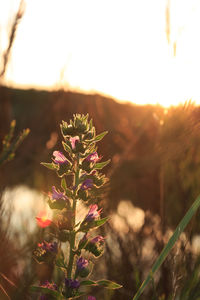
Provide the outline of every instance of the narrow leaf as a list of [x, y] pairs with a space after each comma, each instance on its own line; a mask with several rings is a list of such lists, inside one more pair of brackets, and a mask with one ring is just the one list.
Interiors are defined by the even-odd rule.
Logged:
[[48, 168], [49, 169], [53, 170], [57, 170], [58, 168], [58, 166], [56, 164], [52, 163], [47, 163], [41, 162], [41, 166], [42, 165]]
[[93, 142], [97, 142], [103, 139], [104, 137], [108, 132], [109, 131], [104, 131], [106, 132], [103, 132], [95, 137], [93, 141]]
[[96, 282], [91, 280], [83, 280], [85, 281], [81, 281], [80, 284], [82, 286], [91, 286], [94, 285], [92, 286], [96, 285]]
[[148, 275], [133, 298], [133, 300], [137, 300], [143, 292], [145, 288], [152, 279], [152, 277], [162, 264], [173, 247], [175, 243], [178, 239], [180, 235], [184, 230], [187, 225], [199, 207], [200, 205], [200, 196], [198, 196], [191, 207], [190, 208], [185, 215], [176, 228], [176, 229], [166, 245], [157, 259]]
[[61, 180], [61, 186], [65, 192], [66, 188], [67, 190], [67, 186], [65, 178], [63, 177]]
[[37, 292], [39, 293], [53, 295], [51, 296], [57, 297], [56, 299], [62, 296], [58, 291], [53, 290], [46, 288], [38, 286], [31, 286], [30, 289], [32, 292]]
[[85, 224], [84, 223], [82, 224], [77, 232], [83, 231], [81, 232], [86, 232], [90, 229], [92, 228], [96, 228], [101, 226], [106, 223], [106, 222], [108, 219], [108, 217], [106, 217], [99, 220], [96, 220], [89, 222]]
[[66, 196], [69, 196], [67, 197], [72, 198], [73, 196], [73, 194], [71, 190], [67, 188], [65, 190]]
[[70, 154], [72, 154], [72, 150], [69, 145], [66, 144], [68, 143], [63, 142], [62, 143], [64, 150]]
[[103, 168], [110, 163], [111, 160], [110, 159], [104, 162], [98, 163], [97, 163], [94, 168], [97, 169], [102, 169]]
[[95, 224], [91, 227], [99, 227], [106, 223], [108, 219], [108, 217], [103, 218], [98, 220], [96, 220], [92, 223]]
[[107, 280], [100, 280], [96, 282], [99, 286], [102, 286], [109, 289], [118, 289], [122, 287], [122, 286], [114, 282]]
[[67, 269], [67, 267], [64, 262], [62, 258], [60, 258], [55, 261], [55, 265], [61, 268]]
[[93, 126], [93, 123], [92, 118], [89, 123], [89, 129], [91, 130]]

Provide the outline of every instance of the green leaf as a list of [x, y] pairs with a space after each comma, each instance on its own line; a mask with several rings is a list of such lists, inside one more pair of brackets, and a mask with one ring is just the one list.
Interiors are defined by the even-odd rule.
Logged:
[[71, 297], [71, 296], [68, 298], [72, 299], [76, 299], [81, 297], [81, 296], [85, 295], [85, 292], [76, 292], [76, 295]]
[[55, 261], [55, 265], [61, 268], [67, 269], [67, 267], [64, 262], [63, 258], [60, 258]]
[[91, 280], [85, 280], [80, 282], [80, 286], [91, 286], [94, 285], [92, 286], [96, 285], [96, 282]]
[[122, 287], [122, 286], [114, 282], [107, 280], [100, 280], [96, 282], [98, 284], [96, 285], [102, 286], [109, 289], [118, 289]]
[[67, 190], [67, 186], [65, 178], [63, 177], [61, 180], [61, 186], [65, 192], [66, 188]]
[[199, 207], [200, 205], [200, 196], [198, 196], [191, 207], [190, 208], [185, 215], [176, 228], [176, 229], [166, 245], [157, 259], [154, 264], [151, 270], [146, 278], [133, 298], [133, 300], [137, 300], [143, 292], [145, 288], [152, 279], [155, 273], [160, 267], [164, 261], [171, 250], [178, 239], [180, 235], [184, 230], [187, 225]]
[[56, 164], [52, 163], [47, 163], [41, 162], [41, 166], [42, 165], [48, 168], [49, 169], [54, 170], [58, 170], [58, 166]]
[[97, 162], [94, 168], [95, 169], [102, 169], [103, 168], [110, 163], [111, 160], [110, 159], [104, 162], [98, 163]]
[[92, 118], [89, 123], [89, 129], [91, 130], [93, 126], [93, 123]]
[[86, 231], [92, 228], [96, 228], [101, 226], [107, 222], [108, 218], [109, 217], [107, 217], [97, 220], [93, 220], [95, 221], [87, 222], [85, 225], [84, 223], [81, 225], [79, 230], [77, 231], [88, 232]]
[[97, 142], [103, 139], [104, 137], [108, 132], [109, 131], [104, 131], [106, 132], [103, 132], [95, 137], [93, 141], [93, 142]]
[[[47, 288], [36, 286], [31, 286], [30, 289], [32, 292], [36, 292], [44, 294], [48, 294], [53, 296], [57, 299], [63, 299], [63, 297], [58, 291], [52, 290]], [[60, 298], [61, 296], [62, 298]]]
[[95, 224], [91, 227], [99, 227], [106, 223], [108, 219], [108, 217], [103, 218], [98, 220], [93, 221], [93, 224]]
[[58, 176], [61, 177], [62, 177], [67, 174], [71, 173], [70, 167], [71, 169], [71, 164], [68, 160], [67, 164], [60, 164], [59, 166], [59, 170], [57, 172]]
[[70, 198], [74, 197], [73, 196], [73, 194], [71, 190], [67, 188], [65, 190], [66, 197], [67, 196]]
[[63, 142], [62, 143], [64, 150], [70, 154], [72, 154], [72, 150], [69, 145], [66, 144], [68, 143]]
[[49, 207], [52, 209], [54, 209], [61, 210], [66, 207], [66, 200], [61, 199], [57, 200], [50, 200], [49, 198], [48, 203]]

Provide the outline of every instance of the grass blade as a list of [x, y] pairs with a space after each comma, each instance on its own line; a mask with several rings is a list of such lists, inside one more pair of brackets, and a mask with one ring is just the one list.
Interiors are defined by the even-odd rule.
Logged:
[[178, 225], [176, 229], [166, 245], [157, 259], [148, 275], [133, 298], [133, 300], [137, 300], [143, 292], [145, 288], [152, 279], [152, 277], [162, 264], [173, 247], [175, 243], [178, 239], [180, 235], [184, 230], [187, 225], [199, 207], [200, 205], [200, 196], [198, 196], [192, 205], [183, 218]]

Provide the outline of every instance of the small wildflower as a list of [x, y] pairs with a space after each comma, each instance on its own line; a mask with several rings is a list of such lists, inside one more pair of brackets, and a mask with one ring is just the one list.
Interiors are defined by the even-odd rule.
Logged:
[[75, 280], [71, 279], [65, 278], [65, 284], [66, 288], [78, 289], [80, 286], [80, 282], [78, 280], [74, 279]]
[[69, 139], [71, 143], [71, 144], [73, 151], [76, 147], [76, 145], [80, 140], [79, 136], [74, 136], [76, 137], [70, 137], [70, 139]]
[[[54, 283], [50, 283], [49, 281], [45, 281], [44, 283], [40, 285], [41, 287], [51, 289], [49, 290], [54, 290], [54, 291], [58, 290], [57, 285]], [[39, 300], [46, 300], [50, 299], [49, 296], [50, 295], [44, 294], [40, 296]]]
[[90, 208], [88, 213], [85, 219], [85, 221], [91, 221], [96, 220], [99, 216], [101, 212], [102, 209], [98, 210], [98, 207], [95, 203], [94, 205], [90, 205]]
[[80, 257], [77, 261], [77, 268], [80, 270], [86, 268], [88, 265], [88, 260], [87, 260], [82, 257]]
[[52, 192], [51, 196], [53, 200], [57, 200], [61, 199], [65, 200], [69, 199], [64, 195], [65, 194], [59, 191], [60, 190], [57, 191], [55, 187], [56, 186], [52, 186]]
[[45, 211], [41, 211], [36, 218], [38, 226], [40, 226], [42, 228], [48, 227], [51, 223], [52, 222], [49, 218], [48, 220], [48, 216], [46, 212]]
[[86, 161], [87, 161], [95, 163], [100, 160], [100, 159], [97, 152], [94, 152], [90, 154], [86, 159]]
[[97, 299], [93, 296], [88, 296], [87, 300], [95, 300]]
[[48, 281], [46, 281], [40, 285], [41, 287], [46, 288], [53, 290], [57, 290], [58, 289], [56, 284], [55, 283], [51, 283]]
[[102, 242], [106, 239], [99, 235], [89, 241], [92, 243], [95, 243]]
[[42, 248], [44, 250], [52, 252], [57, 252], [58, 246], [57, 242], [49, 243], [45, 241], [43, 242], [38, 244], [38, 247]]
[[[88, 278], [92, 270], [92, 265], [91, 261], [84, 258], [85, 255], [97, 257], [103, 254], [105, 238], [100, 235], [92, 237], [89, 232], [105, 223], [107, 218], [101, 219], [101, 209], [93, 201], [96, 195], [98, 198], [102, 190], [99, 187], [106, 183], [106, 177], [97, 170], [102, 169], [107, 163], [97, 164], [101, 159], [96, 150], [96, 142], [100, 141], [105, 134], [105, 132], [97, 136], [92, 120], [88, 121], [88, 115], [75, 114], [73, 119], [69, 123], [62, 121], [61, 128], [61, 133], [64, 138], [63, 145], [64, 148], [63, 153], [59, 151], [53, 151], [52, 159], [52, 163], [41, 163], [46, 167], [56, 172], [57, 176], [61, 179], [61, 190], [52, 185], [52, 190], [48, 195], [47, 204], [55, 211], [53, 215], [44, 211], [40, 212], [36, 218], [38, 225], [43, 228], [51, 225], [47, 233], [51, 235], [50, 239], [41, 242], [33, 253], [35, 260], [39, 263], [43, 263], [52, 267], [57, 266], [60, 270], [61, 279], [58, 288], [54, 282], [45, 281], [41, 284], [39, 290], [39, 300], [66, 299], [73, 299], [84, 295], [84, 285], [90, 284], [90, 279], [83, 281], [82, 278]], [[75, 219], [77, 208], [76, 203], [79, 201], [89, 202], [91, 204], [83, 218], [77, 223]], [[61, 248], [61, 242], [68, 243], [69, 252], [64, 253]], [[89, 300], [96, 300], [95, 296], [82, 296]], [[105, 287], [109, 287], [110, 284], [105, 282]], [[84, 234], [81, 239], [80, 234]]]
[[92, 188], [93, 184], [93, 183], [92, 179], [87, 179], [82, 183], [81, 188], [83, 190], [88, 190], [86, 189]]
[[67, 163], [67, 159], [62, 152], [58, 151], [54, 151], [53, 154], [53, 155], [55, 158], [54, 157], [54, 162], [58, 164], [63, 164]]

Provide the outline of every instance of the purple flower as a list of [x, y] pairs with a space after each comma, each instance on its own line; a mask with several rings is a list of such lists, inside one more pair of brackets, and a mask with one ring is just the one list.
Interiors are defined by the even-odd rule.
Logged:
[[58, 249], [58, 245], [57, 242], [49, 243], [45, 241], [40, 244], [39, 242], [38, 247], [39, 247], [46, 251], [54, 252], [56, 253]]
[[53, 155], [55, 158], [54, 157], [54, 162], [58, 164], [63, 164], [67, 163], [67, 159], [62, 152], [58, 151], [54, 151], [53, 154]]
[[78, 280], [74, 279], [75, 280], [71, 279], [65, 278], [65, 284], [66, 288], [78, 289], [80, 285], [80, 282]]
[[77, 268], [80, 270], [86, 268], [88, 265], [88, 260], [87, 260], [82, 257], [80, 257], [77, 261]]
[[64, 195], [65, 194], [59, 191], [60, 190], [57, 191], [55, 187], [56, 186], [52, 186], [52, 192], [51, 196], [53, 200], [57, 200], [61, 199], [68, 200], [68, 198]]
[[90, 154], [86, 159], [86, 161], [87, 161], [95, 163], [100, 160], [100, 159], [97, 152], [94, 152]]
[[93, 183], [92, 179], [88, 179], [84, 180], [84, 181], [81, 186], [82, 191], [83, 190], [86, 190], [90, 188], [92, 188], [93, 184]]
[[94, 205], [90, 205], [90, 208], [88, 213], [85, 218], [85, 221], [91, 221], [96, 220], [99, 216], [101, 212], [102, 209], [101, 208], [98, 212], [98, 207], [95, 203]]
[[40, 300], [48, 300], [48, 295], [41, 295], [39, 299]]
[[74, 150], [76, 146], [76, 145], [80, 140], [79, 136], [74, 136], [76, 137], [70, 137], [70, 139], [69, 139], [71, 143], [72, 149]]
[[97, 299], [93, 296], [88, 296], [88, 299], [86, 300], [95, 300]]
[[105, 238], [103, 238], [103, 237], [99, 235], [97, 236], [91, 240], [89, 241], [92, 243], [94, 243], [103, 242]]

